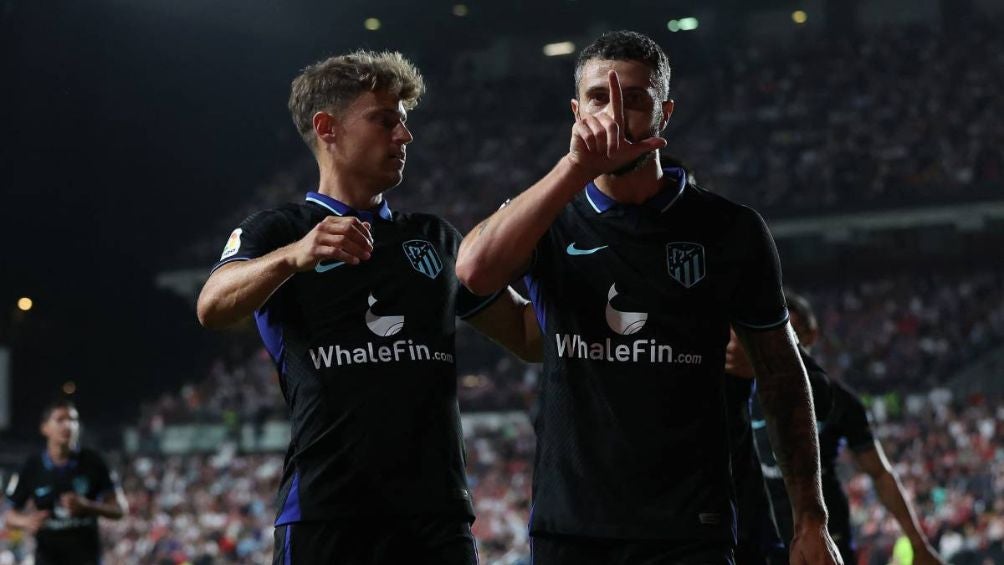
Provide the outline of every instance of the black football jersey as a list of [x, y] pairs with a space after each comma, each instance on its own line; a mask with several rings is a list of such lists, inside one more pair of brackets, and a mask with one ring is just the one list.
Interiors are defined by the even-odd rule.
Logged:
[[329, 215], [355, 215], [370, 223], [375, 248], [370, 259], [358, 265], [326, 260], [286, 281], [255, 314], [260, 335], [279, 371], [281, 389], [290, 410], [292, 433], [279, 494], [277, 524], [363, 515], [473, 514], [465, 473], [465, 457], [457, 403], [454, 341], [456, 317], [469, 317], [488, 305], [494, 297], [476, 297], [461, 286], [453, 270], [461, 235], [445, 221], [432, 215], [392, 212], [385, 199], [378, 211], [357, 211], [330, 196], [310, 192], [305, 202], [251, 215], [234, 231], [216, 268], [232, 261], [254, 259], [300, 239]]
[[544, 337], [544, 363], [535, 426], [538, 438], [530, 532], [627, 539], [704, 539], [735, 543], [735, 519], [724, 389], [724, 359], [730, 323], [764, 331], [787, 323], [777, 250], [758, 213], [687, 183], [683, 169], [665, 168], [666, 188], [643, 205], [620, 205], [591, 183], [565, 207], [538, 243], [526, 282]]
[[65, 465], [55, 465], [46, 451], [29, 457], [16, 475], [12, 476], [6, 491], [9, 502], [15, 510], [24, 510], [31, 500], [36, 510], [49, 511], [50, 515], [35, 535], [39, 553], [58, 559], [68, 559], [73, 558], [73, 562], [97, 562], [100, 557], [98, 518], [94, 516], [71, 516], [68, 511], [60, 502], [61, 494], [73, 492], [89, 500], [99, 500], [113, 493], [116, 487], [112, 474], [100, 454], [93, 450], [84, 448], [72, 453]]

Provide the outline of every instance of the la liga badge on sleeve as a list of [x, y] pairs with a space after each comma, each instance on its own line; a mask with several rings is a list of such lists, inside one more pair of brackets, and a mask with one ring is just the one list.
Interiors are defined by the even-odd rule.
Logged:
[[221, 261], [236, 254], [240, 248], [242, 229], [238, 228], [233, 231], [230, 236], [221, 256]]

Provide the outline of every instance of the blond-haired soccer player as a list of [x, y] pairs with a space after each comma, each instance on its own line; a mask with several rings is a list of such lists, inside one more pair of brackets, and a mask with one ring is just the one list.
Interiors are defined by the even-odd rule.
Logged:
[[456, 394], [454, 354], [455, 318], [461, 317], [523, 357], [533, 357], [540, 344], [532, 342], [536, 323], [525, 301], [509, 289], [481, 298], [463, 289], [453, 268], [462, 236], [437, 216], [393, 210], [384, 193], [402, 182], [408, 146], [414, 139], [405, 121], [425, 88], [419, 71], [399, 53], [359, 51], [310, 64], [293, 82], [289, 105], [294, 123], [318, 161], [320, 180], [316, 191], [307, 192], [304, 201], [251, 215], [233, 232], [198, 301], [198, 316], [206, 327], [226, 326], [253, 313], [264, 343], [279, 370], [282, 391], [291, 412], [292, 434], [279, 493], [274, 564], [476, 563], [476, 548], [469, 526], [474, 514], [465, 476], [465, 459]]

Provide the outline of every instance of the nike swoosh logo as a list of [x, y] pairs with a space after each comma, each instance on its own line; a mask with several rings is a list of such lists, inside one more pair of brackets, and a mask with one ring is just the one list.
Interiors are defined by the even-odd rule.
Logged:
[[42, 497], [48, 494], [53, 489], [50, 487], [40, 487], [35, 490], [35, 496], [38, 497]]
[[318, 263], [315, 267], [315, 271], [319, 273], [323, 273], [333, 269], [341, 266], [345, 264], [344, 260], [331, 263]]
[[566, 252], [572, 256], [589, 255], [597, 252], [608, 247], [607, 245], [602, 246], [590, 249], [579, 249], [575, 247], [575, 243], [573, 242], [567, 247]]
[[752, 429], [757, 430], [766, 427], [766, 421], [764, 420], [752, 420], [751, 425]]

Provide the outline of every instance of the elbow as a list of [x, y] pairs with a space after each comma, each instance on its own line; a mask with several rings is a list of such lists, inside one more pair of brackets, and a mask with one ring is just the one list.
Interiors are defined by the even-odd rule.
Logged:
[[226, 325], [219, 315], [219, 311], [217, 307], [217, 301], [213, 299], [212, 294], [204, 289], [197, 300], [196, 312], [199, 323], [205, 328], [215, 330], [224, 328]]
[[459, 281], [469, 290], [475, 295], [486, 296], [495, 292], [505, 284], [505, 282], [500, 283], [492, 279], [489, 273], [480, 262], [473, 258], [461, 254], [458, 258], [456, 266], [456, 273]]

